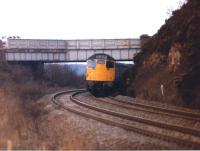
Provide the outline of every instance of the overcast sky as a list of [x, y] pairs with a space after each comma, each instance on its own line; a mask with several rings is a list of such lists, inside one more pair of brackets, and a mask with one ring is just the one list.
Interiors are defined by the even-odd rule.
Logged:
[[183, 0], [0, 0], [1, 7], [0, 10], [1, 19], [0, 28], [0, 38], [3, 36], [21, 36], [21, 38], [36, 38], [59, 39], [74, 39], [107, 38], [138, 38], [142, 34], [146, 34], [151, 35], [155, 34], [160, 27], [170, 15], [167, 12], [171, 10], [177, 9]]

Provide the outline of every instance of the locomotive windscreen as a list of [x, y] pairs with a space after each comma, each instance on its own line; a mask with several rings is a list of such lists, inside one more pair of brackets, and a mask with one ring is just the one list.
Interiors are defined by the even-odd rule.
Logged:
[[96, 66], [96, 61], [94, 60], [88, 60], [87, 63], [87, 67], [91, 68], [95, 68]]
[[110, 56], [106, 54], [95, 54], [88, 58], [89, 59], [100, 59], [111, 60], [115, 61], [113, 60], [115, 59]]

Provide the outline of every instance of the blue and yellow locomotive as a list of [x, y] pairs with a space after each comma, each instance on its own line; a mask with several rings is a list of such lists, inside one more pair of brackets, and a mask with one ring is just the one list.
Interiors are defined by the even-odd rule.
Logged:
[[115, 59], [110, 56], [106, 54], [95, 54], [93, 55], [87, 59], [86, 73], [87, 89], [89, 91], [93, 94], [97, 96], [97, 95], [101, 96], [110, 94], [118, 89], [120, 89], [122, 86], [121, 77], [120, 79], [121, 72], [120, 74], [122, 68], [119, 68], [119, 66], [116, 62]]
[[102, 95], [111, 92], [114, 85], [115, 77], [115, 59], [108, 55], [104, 54], [95, 54], [93, 55], [87, 59], [86, 75], [87, 85], [87, 90], [88, 90], [95, 95]]

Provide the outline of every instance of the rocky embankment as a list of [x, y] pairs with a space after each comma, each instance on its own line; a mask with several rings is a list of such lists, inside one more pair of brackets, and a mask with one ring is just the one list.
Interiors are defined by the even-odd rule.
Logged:
[[182, 8], [173, 12], [172, 15], [166, 22], [158, 31], [155, 35], [148, 39], [142, 45], [142, 51], [134, 59], [135, 63], [135, 67], [136, 73], [130, 89], [132, 90], [132, 94], [145, 99], [149, 100], [160, 101], [178, 105], [190, 106], [191, 107], [200, 108], [200, 50], [200, 0], [188, 0], [188, 2], [182, 6]]

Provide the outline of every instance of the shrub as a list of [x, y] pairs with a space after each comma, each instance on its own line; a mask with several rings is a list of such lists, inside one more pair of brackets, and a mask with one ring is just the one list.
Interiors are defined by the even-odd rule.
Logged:
[[81, 87], [85, 84], [85, 76], [81, 75], [78, 75], [75, 70], [73, 70], [68, 66], [61, 65], [55, 64], [50, 64], [45, 67], [45, 71], [44, 75], [46, 80], [48, 80], [51, 84], [60, 86], [64, 87], [62, 86]]

